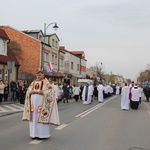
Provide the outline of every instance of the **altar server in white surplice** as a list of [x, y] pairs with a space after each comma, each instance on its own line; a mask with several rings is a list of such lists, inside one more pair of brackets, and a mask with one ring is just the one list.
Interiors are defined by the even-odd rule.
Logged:
[[116, 95], [119, 95], [120, 93], [120, 86], [118, 84], [116, 87]]
[[56, 88], [54, 84], [50, 84], [48, 80], [45, 77], [44, 79], [44, 75], [42, 71], [38, 71], [36, 74], [37, 79], [32, 82], [28, 88], [26, 95], [24, 108], [23, 117], [23, 121], [29, 121], [29, 125], [30, 137], [33, 138], [39, 139], [48, 138], [51, 136], [50, 133], [50, 128], [49, 124], [56, 125], [56, 126], [60, 124], [58, 110], [56, 98]]
[[104, 96], [103, 95], [104, 87], [101, 82], [100, 82], [97, 88], [98, 92], [98, 102], [101, 103], [103, 102]]
[[127, 83], [124, 84], [126, 85], [122, 88], [121, 93], [121, 109], [124, 110], [129, 110], [129, 106], [130, 102], [129, 97], [130, 90], [128, 86], [127, 87]]

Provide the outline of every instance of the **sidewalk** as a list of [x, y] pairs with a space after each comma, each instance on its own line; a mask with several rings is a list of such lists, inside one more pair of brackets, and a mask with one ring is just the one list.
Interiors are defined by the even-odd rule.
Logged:
[[5, 105], [10, 104], [21, 103], [18, 101], [12, 101], [14, 102], [10, 101], [3, 101], [0, 105]]
[[19, 104], [21, 103], [18, 101], [14, 102], [10, 101], [3, 101], [0, 105], [0, 117], [2, 117], [10, 115], [24, 111], [23, 110], [23, 104]]

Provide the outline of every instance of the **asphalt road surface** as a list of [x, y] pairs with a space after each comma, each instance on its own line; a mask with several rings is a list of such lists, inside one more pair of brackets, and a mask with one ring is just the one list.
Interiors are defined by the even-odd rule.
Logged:
[[[104, 103], [98, 103], [95, 99], [92, 104], [88, 105], [83, 105], [82, 101], [76, 102], [72, 99], [68, 104], [66, 103], [64, 104], [62, 103], [58, 106], [59, 110], [61, 125], [58, 127], [54, 126], [50, 126], [51, 132], [51, 137], [46, 140], [32, 140], [29, 136], [29, 126], [28, 122], [22, 122], [22, 112], [20, 107], [24, 107], [21, 105], [17, 108], [21, 111], [12, 112], [11, 116], [8, 110], [6, 113], [4, 106], [3, 107], [3, 111], [5, 111], [4, 117], [1, 112], [0, 122], [0, 150], [150, 150], [150, 104], [143, 101], [140, 105], [138, 110], [133, 110], [125, 111], [120, 109], [120, 95], [118, 96], [114, 96], [108, 99], [105, 99]], [[10, 111], [11, 109], [9, 106]], [[16, 106], [11, 106], [12, 107]]]

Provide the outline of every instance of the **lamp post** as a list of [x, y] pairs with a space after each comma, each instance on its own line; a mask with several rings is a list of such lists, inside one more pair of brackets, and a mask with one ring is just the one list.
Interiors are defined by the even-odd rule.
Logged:
[[[58, 27], [56, 22], [53, 22], [47, 25], [48, 24], [44, 23], [44, 44], [43, 48], [45, 48], [45, 38], [47, 30], [50, 25], [54, 24], [53, 29], [54, 27], [55, 32], [58, 28], [60, 27]], [[41, 56], [42, 60], [41, 61], [41, 67], [43, 71], [44, 69], [44, 49], [42, 49]]]
[[[99, 80], [101, 80], [101, 72], [103, 63], [102, 62], [98, 63], [97, 61], [96, 65], [97, 63], [97, 78], [99, 78]], [[100, 74], [100, 77], [98, 77], [99, 76]]]
[[101, 62], [102, 63], [97, 63], [97, 77], [98, 75], [99, 70], [101, 74], [101, 72], [103, 63]]
[[[55, 25], [53, 26], [54, 30], [56, 30], [60, 27], [58, 27], [56, 22], [53, 22], [47, 25], [46, 24], [45, 22], [44, 25], [44, 37], [46, 34], [46, 32], [49, 26], [53, 24]], [[44, 42], [45, 42], [45, 41], [44, 40]]]

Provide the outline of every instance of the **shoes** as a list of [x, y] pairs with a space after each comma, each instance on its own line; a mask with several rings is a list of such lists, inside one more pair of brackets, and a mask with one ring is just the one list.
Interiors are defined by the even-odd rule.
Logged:
[[31, 139], [36, 140], [45, 140], [49, 138], [43, 138], [35, 137]]

